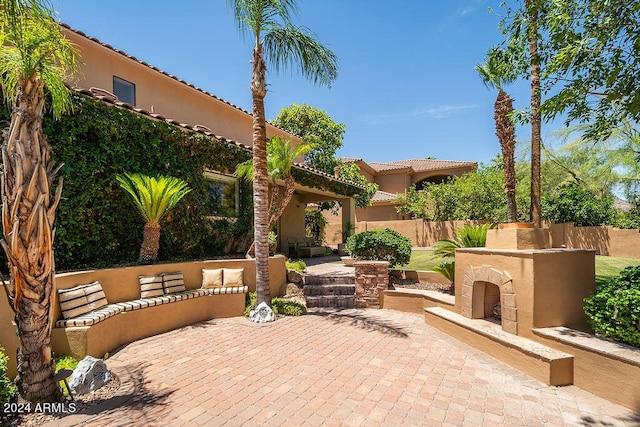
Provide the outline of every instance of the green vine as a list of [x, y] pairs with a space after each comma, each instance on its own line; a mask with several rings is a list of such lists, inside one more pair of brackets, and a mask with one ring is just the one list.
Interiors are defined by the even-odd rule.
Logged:
[[[250, 149], [136, 113], [81, 94], [73, 94], [74, 111], [57, 121], [49, 117], [45, 118], [44, 131], [48, 136], [56, 164], [65, 164], [59, 173], [64, 179], [62, 198], [57, 214], [55, 252], [57, 270], [109, 267], [130, 264], [136, 259], [142, 237], [142, 221], [117, 184], [115, 176], [125, 172], [175, 176], [187, 182], [192, 190], [175, 209], [169, 213], [162, 225], [159, 262], [215, 257], [231, 253], [243, 253], [253, 237], [252, 232], [253, 213], [251, 184], [240, 181], [240, 201], [239, 218], [232, 220], [213, 220], [207, 215], [208, 185], [203, 175], [205, 170], [233, 174], [235, 165], [251, 158]], [[294, 175], [300, 184], [350, 196], [360, 191], [358, 187], [332, 180], [301, 168], [295, 168]], [[9, 112], [5, 105], [0, 105], [0, 126], [6, 127], [9, 120]]]

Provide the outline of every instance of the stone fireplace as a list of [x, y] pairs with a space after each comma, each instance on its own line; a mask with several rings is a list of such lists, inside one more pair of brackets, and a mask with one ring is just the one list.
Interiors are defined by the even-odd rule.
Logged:
[[499, 320], [503, 330], [517, 335], [518, 325], [516, 299], [511, 276], [507, 273], [488, 266], [470, 266], [465, 273], [462, 288], [461, 314], [472, 319], [482, 319]]
[[[548, 230], [541, 229], [519, 230], [489, 230], [486, 248], [462, 248], [456, 250], [455, 312], [470, 319], [483, 319], [489, 322], [498, 323], [503, 331], [523, 337], [534, 338], [532, 330], [536, 328], [563, 326], [581, 330], [587, 329], [586, 318], [583, 311], [583, 300], [595, 288], [595, 252], [591, 250], [551, 248]], [[494, 318], [494, 308], [501, 319]]]

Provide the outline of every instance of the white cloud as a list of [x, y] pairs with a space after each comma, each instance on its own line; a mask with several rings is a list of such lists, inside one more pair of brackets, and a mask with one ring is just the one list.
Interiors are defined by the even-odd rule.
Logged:
[[394, 113], [389, 114], [385, 113], [361, 117], [361, 120], [371, 125], [381, 125], [395, 123], [410, 122], [423, 119], [442, 119], [447, 118], [460, 111], [477, 108], [479, 106], [475, 104], [468, 104], [464, 105], [445, 105], [423, 108], [408, 112]]

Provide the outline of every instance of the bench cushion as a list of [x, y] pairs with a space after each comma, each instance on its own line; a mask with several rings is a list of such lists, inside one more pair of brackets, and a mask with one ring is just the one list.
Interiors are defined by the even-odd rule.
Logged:
[[90, 326], [122, 312], [124, 310], [117, 304], [111, 304], [94, 311], [69, 319], [58, 320], [55, 324], [56, 327], [61, 328], [77, 326]]
[[198, 289], [194, 290], [179, 293], [150, 298], [146, 298], [130, 301], [122, 302], [115, 304], [123, 309], [124, 312], [127, 312], [149, 307], [166, 304], [172, 302], [191, 299], [206, 295], [209, 293], [204, 289]]
[[248, 286], [226, 286], [228, 287], [215, 288], [203, 289], [211, 295], [226, 294], [231, 294], [248, 293]]

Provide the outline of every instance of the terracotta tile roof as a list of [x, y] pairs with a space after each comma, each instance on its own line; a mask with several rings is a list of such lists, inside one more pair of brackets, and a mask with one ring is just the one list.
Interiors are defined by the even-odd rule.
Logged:
[[[59, 23], [62, 27], [78, 35], [94, 42], [140, 64], [164, 75], [174, 80], [192, 88], [202, 93], [228, 105], [248, 115], [252, 116], [252, 113], [228, 101], [202, 89], [178, 77], [168, 73], [146, 62], [141, 60], [134, 56], [103, 42], [96, 38], [88, 35], [81, 31], [75, 29], [64, 23]], [[293, 134], [292, 133], [267, 121], [270, 125], [274, 127], [297, 137], [301, 136]]]
[[410, 168], [410, 166], [399, 163], [389, 163], [375, 162], [371, 162], [370, 161], [369, 166], [377, 172], [381, 172], [393, 170], [399, 170], [406, 169]]
[[[122, 108], [130, 110], [157, 120], [162, 120], [187, 130], [204, 134], [213, 137], [218, 140], [237, 146], [250, 152], [252, 151], [252, 147], [246, 145], [215, 134], [205, 126], [182, 123], [174, 119], [166, 117], [160, 114], [150, 112], [144, 109], [138, 108], [128, 103], [120, 101], [113, 95], [109, 92], [103, 89], [97, 88], [93, 88], [90, 90], [78, 88], [73, 88], [74, 91]], [[322, 177], [348, 184], [357, 188], [364, 189], [364, 187], [358, 184], [348, 180], [340, 178], [335, 178], [334, 175], [312, 168], [302, 163], [295, 163], [295, 167], [306, 170]]]
[[390, 162], [386, 164], [410, 167], [416, 172], [420, 172], [461, 167], [475, 167], [478, 163], [470, 161], [454, 161], [448, 160], [426, 159], [410, 159], [408, 160]]
[[344, 163], [354, 163], [359, 161], [363, 161], [363, 159], [361, 158], [357, 158], [343, 157], [339, 159]]
[[398, 195], [382, 191], [377, 191], [373, 196], [371, 200], [373, 202], [385, 202], [392, 201], [396, 200], [397, 196]]

